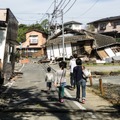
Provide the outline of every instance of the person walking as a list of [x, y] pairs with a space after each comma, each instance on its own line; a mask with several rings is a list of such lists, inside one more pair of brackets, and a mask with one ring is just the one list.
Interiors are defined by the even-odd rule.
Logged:
[[[77, 66], [76, 67], [75, 66], [73, 70], [74, 78], [74, 79], [76, 83], [76, 99], [79, 103], [80, 101], [80, 94], [81, 92], [82, 94], [82, 100], [81, 98], [83, 105], [85, 103], [86, 95], [86, 81], [83, 77], [83, 71], [82, 64], [82, 60], [79, 58], [77, 58], [76, 61]], [[82, 91], [80, 92], [80, 90], [82, 87]]]
[[69, 62], [70, 70], [70, 82], [71, 88], [75, 89], [75, 83], [73, 73], [73, 69], [76, 65], [77, 54], [73, 54], [73, 58], [71, 55], [70, 64]]
[[66, 66], [66, 62], [62, 61], [59, 63], [59, 65], [60, 69], [58, 71], [57, 69], [56, 75], [55, 86], [58, 86], [59, 90], [59, 100], [60, 102], [64, 102], [64, 89], [66, 85], [66, 68], [65, 70]]
[[51, 71], [51, 67], [48, 67], [47, 70], [46, 76], [45, 77], [46, 85], [48, 88], [48, 94], [50, 92], [52, 85], [52, 84], [54, 81], [54, 76], [52, 72]]

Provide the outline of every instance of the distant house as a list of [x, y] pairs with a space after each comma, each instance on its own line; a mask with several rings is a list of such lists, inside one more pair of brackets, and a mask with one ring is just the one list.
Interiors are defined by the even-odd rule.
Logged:
[[[76, 53], [81, 57], [85, 57], [89, 59], [92, 58], [100, 59], [102, 60], [106, 58], [108, 56], [104, 57], [101, 57], [100, 54], [97, 53], [97, 49], [101, 47], [101, 48], [107, 46], [107, 47], [111, 44], [116, 44], [115, 39], [112, 37], [99, 34], [92, 33], [88, 31], [84, 30], [78, 31], [67, 28], [65, 28], [64, 31], [64, 39], [65, 53], [65, 57], [68, 58], [75, 53]], [[48, 59], [50, 59], [52, 57], [56, 58], [63, 57], [63, 48], [62, 43], [63, 45], [62, 31], [61, 31], [52, 37], [46, 42], [47, 52]]]
[[45, 50], [46, 52], [45, 47], [45, 45], [47, 36], [44, 32], [37, 30], [33, 30], [26, 32], [26, 41], [19, 46], [17, 46], [17, 50], [20, 50], [22, 56], [33, 57], [40, 57], [45, 55]]
[[67, 28], [79, 31], [80, 30], [82, 29], [81, 24], [82, 26], [82, 23], [74, 21], [68, 21], [70, 22], [65, 22], [64, 25], [65, 28]]
[[94, 32], [97, 33], [101, 33], [102, 34], [111, 36], [115, 38], [120, 38], [120, 16], [116, 16], [114, 17], [109, 17], [101, 19], [88, 23], [88, 25], [93, 25], [94, 27]]
[[[81, 24], [82, 26], [82, 23], [74, 21], [68, 21], [70, 22], [66, 22], [63, 24], [64, 26], [64, 28], [68, 28], [74, 30], [80, 31], [82, 29]], [[62, 30], [62, 25], [56, 25], [58, 26], [52, 26], [53, 32], [56, 34]], [[56, 28], [55, 29], [55, 27], [56, 27]], [[54, 30], [55, 30], [55, 31], [54, 32]]]

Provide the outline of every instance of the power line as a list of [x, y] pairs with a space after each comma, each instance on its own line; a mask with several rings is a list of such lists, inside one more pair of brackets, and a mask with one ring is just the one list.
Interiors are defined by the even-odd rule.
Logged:
[[89, 10], [90, 12], [90, 8], [91, 9], [96, 5], [99, 0], [96, 0], [94, 4], [93, 2], [93, 5], [89, 8], [82, 14], [79, 16], [81, 16], [85, 15]]
[[[48, 13], [49, 9], [50, 9], [54, 2], [52, 2], [50, 6], [45, 13], [49, 14]], [[40, 19], [40, 23], [44, 17], [46, 14], [44, 14], [42, 18]]]
[[28, 19], [30, 20], [27, 19], [22, 19], [18, 17], [15, 17], [18, 19], [24, 21], [37, 21], [39, 19], [35, 20], [36, 19], [33, 20]]
[[[57, 18], [57, 13], [59, 10], [59, 6], [64, 4], [66, 0], [62, 1], [64, 0], [61, 0], [57, 6], [56, 5], [56, 0], [54, 0], [55, 8], [54, 6], [54, 11], [53, 11], [51, 20], [50, 25], [51, 25], [53, 21]], [[63, 2], [63, 3], [62, 4], [62, 2]]]
[[63, 8], [59, 8], [63, 10], [64, 10], [70, 2], [72, 0], [69, 0]]
[[[56, 12], [61, 4], [62, 4], [63, 0], [61, 0], [57, 6], [57, 8], [55, 5], [55, 8], [52, 14], [54, 14], [54, 12]], [[67, 0], [65, 0], [65, 1], [66, 1]]]
[[[71, 1], [71, 0], [69, 0], [69, 1], [65, 0], [63, 1], [63, 3], [59, 9], [59, 10], [58, 10], [58, 5], [56, 11], [54, 11], [53, 18], [54, 18], [54, 14], [57, 14], [56, 16], [57, 16], [57, 18], [61, 16], [60, 14], [61, 14], [61, 9], [63, 11]], [[75, 3], [77, 0], [74, 1], [72, 5], [66, 11], [65, 13], [62, 14], [68, 13], [67, 13], [72, 7]], [[58, 11], [59, 13], [57, 14]], [[66, 1], [67, 1], [67, 4]], [[66, 3], [66, 4], [65, 3]], [[65, 5], [64, 5], [65, 4]], [[60, 15], [60, 16], [59, 16]]]
[[67, 11], [63, 13], [66, 14], [73, 6], [77, 0], [75, 0], [72, 5], [67, 9], [69, 10], [65, 10]]
[[[67, 0], [65, 0], [59, 9], [62, 9], [63, 6]], [[71, 0], [67, 1], [69, 2], [64, 6], [64, 8], [68, 5]]]

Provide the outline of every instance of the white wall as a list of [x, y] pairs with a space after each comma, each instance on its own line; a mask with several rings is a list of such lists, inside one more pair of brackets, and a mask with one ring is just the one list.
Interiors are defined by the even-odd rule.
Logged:
[[[58, 45], [54, 45], [52, 50], [52, 46], [47, 47], [47, 54], [49, 60], [51, 58], [51, 56], [55, 58], [56, 56], [58, 58], [63, 56], [63, 45], [61, 44]], [[70, 57], [72, 54], [71, 44], [65, 44], [65, 57], [70, 58]]]
[[59, 45], [60, 57], [62, 57], [63, 53], [63, 46], [64, 45], [60, 44]]
[[105, 51], [109, 56], [110, 57], [116, 56], [115, 55], [111, 49], [110, 48], [106, 48]]
[[48, 59], [52, 58], [50, 57], [54, 55], [53, 54], [52, 48], [50, 45], [48, 48], [47, 46], [47, 53]]
[[58, 45], [54, 45], [53, 48], [54, 56], [52, 57], [59, 57], [60, 56], [59, 51]]
[[5, 49], [6, 35], [6, 30], [2, 30], [0, 27], [0, 58], [3, 64], [3, 61]]
[[81, 26], [82, 25], [74, 24], [72, 26], [73, 31], [74, 30], [81, 30], [82, 29]]
[[70, 58], [71, 54], [72, 56], [72, 51], [71, 44], [66, 44], [66, 57], [69, 58]]

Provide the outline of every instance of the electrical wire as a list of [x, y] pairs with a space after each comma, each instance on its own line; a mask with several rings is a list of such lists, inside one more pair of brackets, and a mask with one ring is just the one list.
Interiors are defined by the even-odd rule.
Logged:
[[[52, 22], [55, 17], [55, 16], [58, 16], [56, 15], [58, 11], [58, 9], [61, 9], [59, 8], [60, 5], [63, 6], [64, 3], [65, 3], [66, 0], [63, 1], [63, 0], [61, 0], [57, 6], [54, 10], [52, 14], [52, 18], [50, 23], [52, 23]], [[62, 3], [63, 2], [63, 3]], [[62, 4], [62, 5], [61, 4]]]
[[[49, 10], [52, 6], [54, 2], [52, 2], [50, 6], [46, 11], [45, 13], [48, 13]], [[42, 18], [41, 18], [39, 22], [41, 22], [45, 16], [47, 14], [44, 14]]]
[[[59, 9], [62, 9], [62, 7], [65, 3], [67, 0], [63, 0], [65, 1], [63, 3]], [[69, 1], [70, 1], [71, 0], [69, 0]]]
[[[52, 6], [54, 2], [53, 1], [48, 9], [47, 9], [46, 13], [15, 13], [18, 14], [37, 14], [41, 15], [39, 14], [43, 15], [41, 19], [39, 20], [41, 21], [37, 20], [38, 21], [41, 22], [43, 18], [44, 18], [46, 14], [49, 14], [47, 13], [48, 11]], [[24, 20], [18, 17], [17, 18], [23, 21], [36, 21], [36, 20]]]
[[[56, 14], [56, 16], [61, 17], [59, 16], [61, 14], [61, 10], [64, 10], [71, 1], [71, 0], [68, 1], [67, 3], [66, 3], [67, 0], [64, 0], [62, 4], [60, 7], [59, 10], [56, 10], [56, 13], [55, 14]], [[57, 9], [58, 9], [58, 6], [57, 6]], [[58, 11], [59, 13], [57, 13]], [[53, 18], [54, 18], [54, 15]], [[62, 7], [64, 7], [62, 8]], [[66, 4], [65, 3], [66, 3]], [[64, 5], [65, 4], [65, 5]]]
[[60, 1], [60, 2], [55, 9], [52, 14], [54, 14], [54, 11], [55, 13], [58, 9], [63, 0]]
[[[64, 12], [63, 11], [63, 15], [67, 13], [73, 6], [76, 2], [78, 0], [75, 0], [69, 8]], [[61, 17], [60, 13], [59, 15], [58, 13], [58, 17]], [[64, 9], [63, 8], [63, 10], [64, 10]]]
[[97, 4], [99, 0], [96, 0], [94, 4], [93, 2], [93, 5], [89, 8], [82, 14], [79, 16], [81, 16], [85, 15], [89, 10], [90, 12], [90, 8], [91, 9]]
[[73, 3], [63, 14], [66, 14], [73, 6], [76, 2], [78, 0], [75, 0]]
[[70, 2], [72, 0], [69, 0], [63, 8], [59, 8], [63, 10], [64, 10]]
[[39, 19], [34, 20], [36, 19], [33, 20], [31, 20], [25, 19], [27, 20], [23, 19], [22, 19], [18, 17], [15, 17], [18, 19], [24, 21], [37, 21]]

